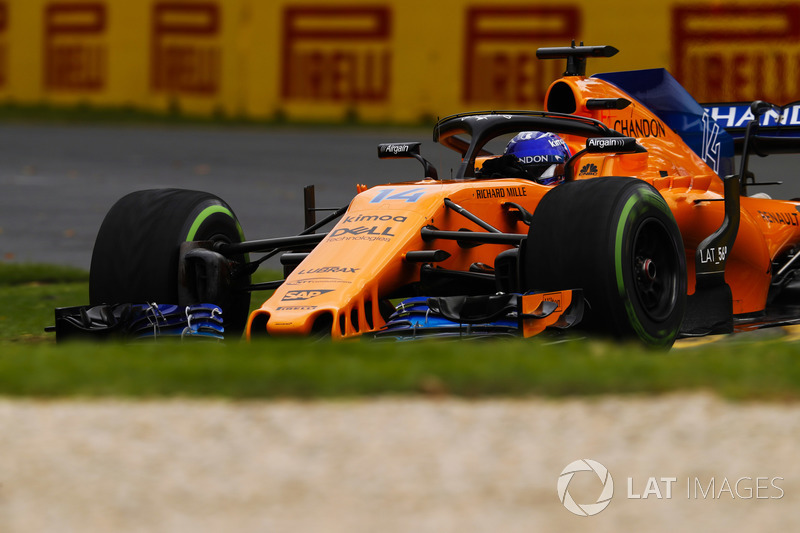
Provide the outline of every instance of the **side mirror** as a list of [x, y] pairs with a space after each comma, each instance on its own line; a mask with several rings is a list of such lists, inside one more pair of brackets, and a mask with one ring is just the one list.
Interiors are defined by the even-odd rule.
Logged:
[[424, 166], [425, 178], [438, 179], [438, 174], [435, 168], [431, 163], [421, 156], [420, 152], [421, 142], [406, 142], [404, 143], [382, 143], [378, 145], [378, 157], [381, 159], [401, 159], [412, 158], [416, 159]]
[[637, 142], [636, 138], [630, 137], [599, 137], [597, 138], [588, 138], [586, 142], [586, 147], [584, 153], [596, 154], [607, 153], [638, 153], [647, 152], [646, 148]]
[[643, 153], [647, 152], [646, 148], [637, 142], [636, 138], [630, 137], [599, 137], [595, 138], [588, 138], [584, 149], [572, 155], [565, 165], [565, 181], [574, 181], [574, 166], [576, 161], [584, 154], [602, 154], [607, 153], [622, 154]]
[[409, 142], [407, 143], [382, 143], [378, 145], [378, 157], [381, 159], [392, 159], [413, 158], [420, 155], [421, 142]]

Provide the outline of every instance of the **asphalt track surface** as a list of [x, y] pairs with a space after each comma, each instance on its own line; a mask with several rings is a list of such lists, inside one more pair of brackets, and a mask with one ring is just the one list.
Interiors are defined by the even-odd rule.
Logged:
[[[357, 182], [369, 185], [419, 179], [422, 175], [421, 165], [413, 160], [377, 160], [378, 142], [423, 141], [422, 153], [431, 160], [445, 178], [458, 163], [458, 155], [434, 143], [429, 129], [392, 129], [380, 130], [283, 127], [177, 127], [8, 124], [0, 126], [0, 257], [1, 261], [50, 263], [89, 268], [94, 240], [106, 212], [118, 198], [135, 190], [170, 187], [210, 191], [227, 201], [238, 216], [248, 239], [293, 235], [303, 229], [303, 186], [315, 184], [318, 207], [340, 207], [352, 200]], [[763, 189], [778, 198], [800, 197], [800, 177], [795, 176], [799, 156], [755, 160], [753, 166], [762, 181], [784, 180], [784, 186]]]
[[342, 207], [355, 195], [357, 182], [369, 185], [420, 178], [423, 170], [417, 161], [382, 161], [377, 158], [378, 142], [416, 140], [423, 136], [429, 154], [434, 146], [428, 130], [393, 131], [238, 128], [120, 127], [35, 125], [2, 125], [0, 131], [0, 257], [7, 261], [56, 263], [89, 268], [94, 240], [105, 214], [117, 199], [134, 190], [171, 187], [209, 191], [228, 201], [240, 220], [248, 239], [293, 235], [303, 229], [303, 186], [316, 185], [317, 207]]

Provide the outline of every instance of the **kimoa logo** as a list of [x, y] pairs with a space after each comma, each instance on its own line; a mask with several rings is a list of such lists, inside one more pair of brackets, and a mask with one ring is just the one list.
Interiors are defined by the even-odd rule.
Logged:
[[[582, 459], [574, 461], [565, 467], [558, 478], [557, 487], [559, 499], [566, 509], [577, 515], [586, 517], [598, 514], [608, 506], [613, 496], [613, 480], [611, 475], [601, 463], [590, 459]], [[573, 477], [577, 472], [594, 472], [602, 483], [603, 488], [595, 503], [579, 504], [573, 499], [568, 490], [569, 484]]]

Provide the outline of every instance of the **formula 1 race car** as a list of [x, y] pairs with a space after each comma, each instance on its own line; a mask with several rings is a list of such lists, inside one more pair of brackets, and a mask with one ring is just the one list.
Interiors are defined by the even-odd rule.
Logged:
[[[316, 223], [313, 190], [306, 189], [306, 229], [297, 236], [246, 241], [231, 207], [211, 194], [177, 189], [138, 191], [118, 200], [105, 218], [94, 246], [90, 278], [90, 306], [125, 303], [217, 304], [223, 310], [225, 334], [244, 332], [245, 337], [326, 335], [336, 340], [364, 335], [402, 339], [428, 336], [505, 335], [531, 336], [570, 328], [666, 348], [679, 336], [698, 336], [800, 322], [800, 289], [793, 283], [800, 244], [800, 203], [747, 194], [756, 181], [748, 168], [748, 156], [800, 152], [796, 125], [786, 124], [796, 107], [778, 108], [770, 103], [717, 104], [709, 114], [663, 69], [584, 76], [588, 57], [612, 57], [618, 51], [610, 46], [573, 46], [537, 50], [539, 59], [567, 59], [567, 72], [548, 89], [544, 111], [462, 113], [442, 119], [434, 126], [434, 140], [459, 153], [462, 162], [452, 177], [444, 180], [420, 153], [420, 142], [380, 144], [379, 158], [413, 158], [422, 162], [423, 180], [358, 188], [352, 203]], [[520, 132], [555, 133], [569, 148], [562, 184], [546, 183], [526, 175], [514, 155], [496, 154], [491, 145]], [[253, 285], [250, 275], [268, 258], [279, 254], [286, 279]], [[742, 117], [730, 131], [721, 128], [712, 115], [721, 111]], [[250, 314], [250, 293], [261, 289], [275, 292]], [[316, 231], [339, 219], [327, 234]], [[87, 331], [99, 324], [83, 321]]]

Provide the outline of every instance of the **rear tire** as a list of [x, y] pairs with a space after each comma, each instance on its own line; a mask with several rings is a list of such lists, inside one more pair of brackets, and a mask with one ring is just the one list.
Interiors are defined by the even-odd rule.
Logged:
[[544, 196], [534, 213], [525, 250], [523, 284], [525, 289], [542, 291], [582, 288], [590, 310], [583, 325], [590, 330], [619, 339], [635, 339], [649, 346], [667, 348], [671, 346], [679, 332], [686, 306], [686, 261], [681, 235], [674, 218], [665, 201], [655, 188], [637, 178], [605, 177], [566, 183], [554, 188]]
[[[120, 199], [110, 210], [103, 221], [96, 240], [91, 261], [89, 292], [91, 305], [152, 302], [185, 305], [198, 302], [181, 302], [178, 296], [178, 264], [180, 243], [191, 241], [219, 241], [231, 243], [244, 241], [242, 230], [231, 208], [216, 196], [205, 192], [176, 189], [156, 189], [133, 192]], [[249, 311], [250, 292], [228, 291], [213, 303], [222, 307], [226, 334], [239, 336], [244, 329]], [[232, 259], [242, 263], [245, 257], [241, 256]], [[248, 275], [241, 283], [250, 284]]]

